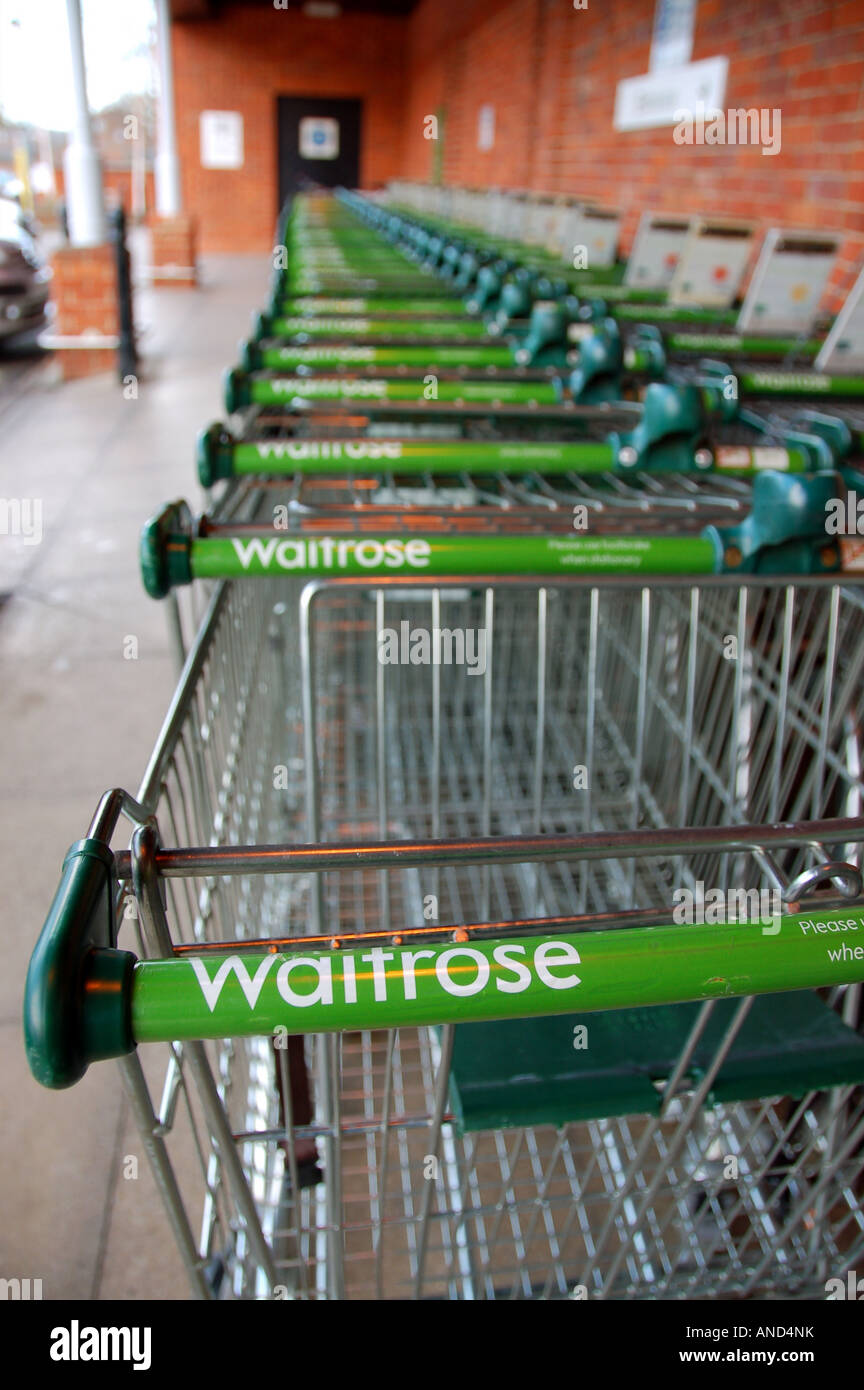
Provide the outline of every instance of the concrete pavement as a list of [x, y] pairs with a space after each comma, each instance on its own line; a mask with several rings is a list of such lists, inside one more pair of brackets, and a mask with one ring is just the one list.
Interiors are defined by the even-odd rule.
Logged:
[[[135, 306], [144, 349], [137, 399], [128, 399], [113, 376], [62, 385], [50, 365], [19, 375], [0, 402], [0, 497], [40, 504], [42, 535], [0, 535], [0, 726], [3, 732], [0, 771], [0, 893], [5, 968], [0, 979], [0, 1277], [41, 1279], [44, 1299], [167, 1298], [188, 1296], [186, 1282], [121, 1089], [115, 1065], [93, 1066], [81, 1084], [66, 1092], [45, 1092], [30, 1078], [22, 1043], [21, 996], [29, 955], [54, 893], [64, 852], [84, 834], [102, 791], [116, 785], [136, 790], [174, 686], [174, 666], [164, 611], [144, 594], [138, 575], [137, 540], [141, 523], [167, 499], [180, 496], [200, 506], [193, 445], [199, 427], [222, 414], [220, 374], [236, 357], [236, 346], [266, 294], [267, 258], [225, 258], [205, 260], [200, 290], [143, 290]], [[139, 1157], [137, 1178], [125, 1177], [129, 1155]], [[138, 659], [127, 659], [130, 635], [138, 639]]]

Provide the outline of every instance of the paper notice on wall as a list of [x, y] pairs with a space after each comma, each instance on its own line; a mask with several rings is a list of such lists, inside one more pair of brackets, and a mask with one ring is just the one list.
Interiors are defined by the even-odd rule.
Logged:
[[303, 117], [299, 124], [299, 154], [304, 159], [334, 160], [339, 156], [340, 140], [339, 122], [333, 118], [317, 117]]
[[244, 141], [243, 118], [240, 113], [227, 111], [202, 111], [200, 115], [200, 167], [212, 169], [237, 169], [242, 167], [244, 162]]
[[495, 107], [487, 104], [480, 107], [478, 112], [477, 135], [477, 148], [481, 150], [489, 150], [494, 147], [495, 139]]

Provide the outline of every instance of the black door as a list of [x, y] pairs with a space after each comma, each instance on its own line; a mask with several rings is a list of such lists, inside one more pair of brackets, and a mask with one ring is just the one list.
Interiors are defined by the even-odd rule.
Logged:
[[278, 143], [280, 208], [295, 193], [314, 186], [356, 188], [359, 183], [359, 160], [361, 131], [362, 101], [354, 98], [278, 97]]

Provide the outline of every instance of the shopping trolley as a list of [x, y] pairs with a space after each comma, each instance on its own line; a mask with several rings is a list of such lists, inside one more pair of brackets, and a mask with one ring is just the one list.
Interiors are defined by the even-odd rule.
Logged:
[[426, 296], [441, 293], [429, 272], [414, 264], [396, 248], [379, 239], [369, 237], [352, 218], [353, 226], [337, 240], [327, 226], [335, 211], [332, 201], [319, 204], [312, 198], [299, 198], [295, 210], [283, 217], [278, 240], [288, 258], [286, 264], [278, 268], [274, 276], [274, 289], [293, 295], [316, 295], [321, 293]]
[[[596, 271], [564, 272], [562, 265], [529, 270], [533, 257], [529, 247], [519, 249], [519, 273], [530, 297], [546, 300], [550, 297], [569, 301], [585, 319], [620, 321], [622, 328], [630, 324], [662, 326], [667, 330], [666, 350], [675, 355], [714, 352], [725, 357], [759, 360], [781, 359], [787, 365], [808, 367], [823, 345], [818, 337], [795, 337], [735, 332], [740, 310], [666, 303], [664, 294], [646, 294], [623, 284], [593, 282]], [[512, 277], [515, 263], [481, 264], [487, 242], [474, 234], [467, 244], [460, 237], [454, 240], [466, 276], [476, 277], [477, 283], [469, 301], [477, 312], [490, 295], [493, 299], [502, 292], [505, 275]], [[395, 218], [376, 206], [365, 206], [362, 199], [342, 194], [344, 203], [374, 230], [392, 235], [405, 247], [424, 235], [422, 223], [414, 216], [402, 214]], [[684, 331], [688, 325], [700, 331]]]
[[592, 330], [583, 336], [571, 355], [578, 362], [568, 382], [574, 400], [612, 399], [633, 389], [634, 383], [656, 380], [668, 374], [673, 379], [682, 373], [682, 367], [697, 353], [724, 353], [723, 361], [711, 357], [695, 363], [697, 372], [712, 371], [735, 383], [735, 393], [745, 402], [780, 401], [786, 399], [809, 398], [821, 407], [846, 412], [864, 392], [861, 376], [829, 374], [814, 370], [810, 361], [796, 361], [795, 350], [783, 351], [784, 343], [776, 340], [777, 365], [769, 368], [750, 344], [744, 344], [739, 352], [728, 352], [729, 344], [721, 338], [699, 335], [661, 337], [655, 324], [640, 325], [625, 343], [614, 320], [595, 321]]
[[[599, 520], [596, 535], [509, 534], [506, 512], [478, 534], [387, 532], [326, 516], [269, 545], [236, 522], [234, 535], [198, 528], [176, 507], [146, 531], [147, 582], [156, 593], [193, 580], [212, 583], [207, 611], [138, 794], [107, 793], [85, 839], [74, 846], [28, 976], [26, 1025], [31, 1066], [46, 1084], [69, 1085], [96, 1058], [116, 1056], [196, 1294], [223, 1297], [725, 1297], [822, 1294], [826, 1278], [854, 1265], [864, 1246], [860, 1170], [864, 1109], [860, 982], [864, 978], [860, 714], [864, 613], [853, 553], [825, 540], [823, 490], [839, 481], [763, 474], [743, 517], [670, 536], [663, 505], [646, 500], [637, 536]], [[748, 898], [734, 920], [678, 922], [671, 903], [706, 886], [781, 897], [763, 921]], [[300, 1038], [315, 1113], [309, 1117], [287, 1041]], [[412, 660], [416, 632], [439, 633], [438, 658]], [[297, 1144], [317, 1144], [318, 1171], [301, 1173]], [[133, 825], [130, 847], [111, 849], [122, 814]]]
[[[343, 301], [341, 317], [313, 312], [314, 298], [283, 303], [277, 286], [271, 308], [277, 312], [257, 317], [257, 341], [244, 345], [244, 366], [254, 374], [231, 373], [226, 391], [229, 408], [249, 398], [261, 404], [303, 396], [320, 400], [422, 399], [427, 391], [428, 373], [434, 371], [442, 400], [472, 399], [538, 405], [567, 397], [561, 383], [543, 380], [542, 371], [517, 374], [511, 369], [519, 364], [576, 365], [566, 385], [575, 401], [592, 402], [632, 396], [640, 383], [668, 372], [680, 377], [687, 358], [710, 351], [723, 354], [722, 375], [747, 399], [806, 396], [855, 397], [862, 387], [857, 377], [830, 377], [807, 370], [821, 343], [817, 341], [710, 333], [671, 333], [663, 342], [656, 323], [641, 323], [624, 348], [618, 324], [602, 301], [580, 304], [567, 281], [534, 276], [535, 283], [509, 284], [519, 302], [515, 320], [509, 313], [485, 326], [457, 316], [452, 300], [448, 317], [439, 317], [428, 299], [418, 322], [407, 310], [393, 320], [399, 300], [386, 300], [387, 310], [380, 316], [373, 300]], [[503, 276], [464, 250], [478, 283], [472, 295], [475, 311], [487, 292], [479, 288], [482, 274], [498, 287], [491, 296], [503, 294]], [[667, 306], [611, 306], [623, 321], [650, 316], [668, 323], [680, 312]], [[391, 231], [392, 216], [355, 198], [347, 199], [352, 212], [368, 219], [377, 232]], [[397, 236], [409, 250], [423, 228], [397, 217]], [[485, 369], [493, 380], [470, 381], [454, 367]], [[764, 371], [764, 359], [781, 358], [782, 370]], [[254, 372], [261, 367], [282, 371], [281, 378]], [[387, 369], [398, 365], [403, 379], [393, 380]], [[683, 319], [699, 318], [695, 310], [683, 309]], [[350, 245], [363, 245], [355, 230]], [[335, 209], [337, 227], [345, 212]], [[509, 328], [507, 343], [502, 338], [503, 328]], [[299, 219], [301, 247], [303, 217]]]

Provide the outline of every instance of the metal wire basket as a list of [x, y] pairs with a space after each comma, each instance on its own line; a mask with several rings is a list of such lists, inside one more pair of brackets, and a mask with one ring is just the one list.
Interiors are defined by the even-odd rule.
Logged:
[[[423, 573], [325, 573], [310, 563], [297, 575], [234, 565], [215, 588], [138, 797], [111, 792], [74, 853], [31, 968], [27, 1011], [32, 1066], [48, 1084], [68, 1084], [93, 1057], [117, 1055], [196, 1295], [227, 1297], [808, 1297], [861, 1255], [860, 1152], [864, 1131], [864, 1041], [860, 1038], [862, 775], [860, 732], [863, 596], [813, 533], [810, 568], [788, 573], [789, 536], [765, 574], [727, 566], [758, 563], [746, 523], [670, 537], [663, 505], [642, 514], [660, 549], [654, 570], [612, 573], [605, 564], [495, 569], [501, 546], [579, 544], [550, 535], [509, 535], [499, 506], [484, 534], [434, 537]], [[218, 578], [227, 548], [250, 543], [242, 520], [187, 535], [176, 510], [158, 532], [169, 574]], [[740, 904], [719, 921], [699, 907], [715, 888]], [[122, 811], [135, 825], [129, 850], [108, 850]], [[302, 541], [344, 535], [324, 509]], [[773, 519], [790, 481], [760, 480]], [[117, 921], [136, 949], [137, 963], [117, 945]], [[163, 1079], [153, 1079], [160, 1041], [168, 1044]], [[662, 567], [685, 545], [687, 572]], [[695, 903], [696, 920], [678, 920], [673, 904]], [[689, 497], [694, 523], [712, 516]]]

